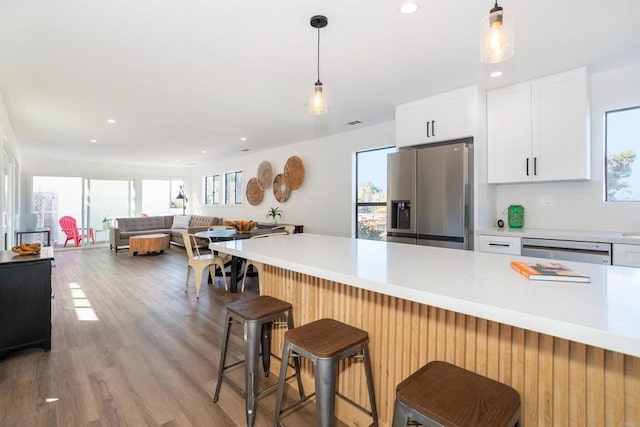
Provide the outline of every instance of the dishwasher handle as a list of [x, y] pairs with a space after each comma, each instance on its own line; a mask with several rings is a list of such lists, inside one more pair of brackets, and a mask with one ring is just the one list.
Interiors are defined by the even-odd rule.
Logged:
[[611, 265], [611, 255], [610, 251], [590, 250], [552, 247], [537, 247], [523, 244], [522, 249], [522, 255], [527, 256], [550, 259], [592, 263], [603, 265]]

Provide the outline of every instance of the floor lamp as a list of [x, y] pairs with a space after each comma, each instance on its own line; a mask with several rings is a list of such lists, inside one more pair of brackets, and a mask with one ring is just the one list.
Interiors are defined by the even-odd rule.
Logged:
[[188, 198], [186, 196], [183, 191], [183, 187], [181, 184], [180, 188], [179, 193], [176, 197], [176, 199], [182, 200], [183, 207], [182, 205], [183, 212], [183, 215], [187, 214], [186, 213], [186, 203], [188, 202]]

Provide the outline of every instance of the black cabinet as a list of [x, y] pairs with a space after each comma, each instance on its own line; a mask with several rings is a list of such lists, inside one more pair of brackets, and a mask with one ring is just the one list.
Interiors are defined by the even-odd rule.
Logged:
[[44, 248], [40, 255], [20, 257], [9, 251], [1, 251], [0, 256], [0, 357], [11, 351], [33, 347], [43, 348], [45, 350], [51, 350], [51, 283], [52, 249]]

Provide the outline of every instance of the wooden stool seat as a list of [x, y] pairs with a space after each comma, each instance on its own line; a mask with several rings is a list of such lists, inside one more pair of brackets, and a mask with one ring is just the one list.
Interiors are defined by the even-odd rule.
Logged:
[[309, 353], [321, 358], [333, 357], [343, 352], [348, 349], [365, 342], [368, 340], [368, 333], [362, 330], [332, 319], [324, 318], [299, 327], [286, 331], [285, 336], [286, 340]]
[[240, 300], [226, 305], [227, 310], [237, 315], [246, 320], [254, 320], [269, 317], [279, 313], [283, 313], [292, 310], [292, 305], [284, 301], [268, 296], [259, 296], [259, 297], [246, 300]]
[[[315, 395], [316, 399], [316, 427], [329, 427], [334, 425], [335, 405], [335, 396], [340, 397], [372, 417], [373, 425], [378, 427], [378, 419], [373, 382], [369, 349], [368, 345], [369, 337], [367, 332], [335, 320], [324, 318], [296, 328], [290, 329], [285, 332], [280, 378], [276, 399], [274, 426], [280, 426], [280, 416]], [[282, 410], [282, 402], [284, 390], [284, 378], [288, 361], [290, 357], [298, 358], [303, 357], [311, 361], [314, 365], [315, 393], [305, 397], [301, 392], [301, 400], [286, 409]], [[369, 398], [370, 411], [337, 391], [337, 379], [339, 372], [338, 365], [340, 361], [349, 358], [357, 358], [362, 360], [364, 364], [364, 370]]]
[[399, 405], [412, 411], [411, 413], [405, 413], [398, 417], [394, 414], [393, 427], [406, 426], [408, 417], [424, 424], [422, 417], [444, 426], [467, 426], [482, 427], [515, 426], [519, 419], [520, 409], [520, 397], [517, 391], [506, 385], [443, 361], [434, 361], [427, 364], [398, 385], [396, 391], [396, 412]]

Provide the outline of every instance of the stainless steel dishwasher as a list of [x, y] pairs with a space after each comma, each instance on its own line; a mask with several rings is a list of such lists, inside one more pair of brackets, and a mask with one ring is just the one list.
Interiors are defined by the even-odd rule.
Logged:
[[549, 239], [527, 238], [522, 238], [522, 255], [543, 258], [610, 265], [611, 263], [611, 243], [606, 243]]

